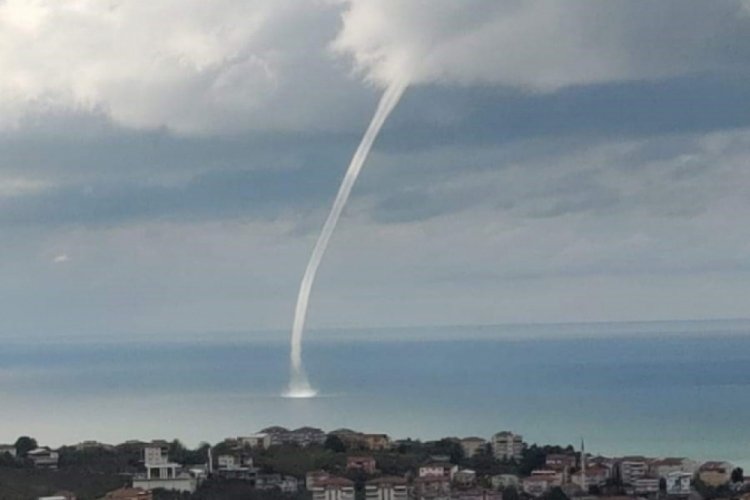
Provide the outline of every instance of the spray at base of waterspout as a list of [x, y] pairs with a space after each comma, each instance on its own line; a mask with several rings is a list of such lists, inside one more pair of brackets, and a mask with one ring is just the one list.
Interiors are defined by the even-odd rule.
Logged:
[[292, 368], [292, 372], [289, 386], [286, 392], [282, 393], [282, 397], [289, 398], [301, 399], [306, 398], [312, 398], [317, 395], [317, 391], [311, 386], [304, 370], [301, 368]]

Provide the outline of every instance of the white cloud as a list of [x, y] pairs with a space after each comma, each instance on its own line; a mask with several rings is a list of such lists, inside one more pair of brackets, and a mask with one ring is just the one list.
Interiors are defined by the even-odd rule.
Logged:
[[737, 1], [700, 2], [667, 0], [656, 2], [621, 0], [516, 0], [501, 2], [490, 0], [471, 0], [460, 2], [449, 0], [342, 0], [348, 7], [343, 17], [344, 26], [334, 45], [337, 50], [351, 54], [360, 70], [377, 82], [386, 83], [406, 73], [416, 82], [496, 83], [542, 90], [551, 90], [570, 85], [669, 77], [686, 73], [727, 69], [741, 63], [749, 48], [741, 37], [728, 43], [737, 54], [736, 59], [726, 55], [726, 45], [716, 41], [742, 34], [747, 37], [750, 27]]
[[658, 2], [619, 0], [512, 0], [501, 2], [490, 0], [256, 0], [252, 1], [218, 0], [208, 3], [197, 0], [6, 0], [0, 6], [0, 128], [17, 127], [29, 113], [68, 110], [105, 114], [118, 124], [138, 128], [165, 127], [183, 133], [234, 132], [258, 129], [310, 130], [337, 128], [369, 102], [360, 98], [368, 91], [357, 79], [347, 79], [350, 58], [369, 79], [382, 83], [403, 72], [410, 72], [416, 82], [489, 83], [552, 90], [563, 86], [632, 79], [658, 78], [692, 72], [727, 70], [747, 60], [750, 16], [743, 15], [740, 0], [665, 0]]
[[69, 258], [67, 254], [59, 254], [52, 259], [53, 263], [63, 263], [68, 262]]
[[26, 195], [36, 193], [42, 191], [49, 186], [49, 183], [40, 179], [35, 179], [19, 177], [0, 177], [0, 198]]
[[[57, 109], [82, 109], [109, 115], [117, 123], [133, 127], [167, 127], [182, 132], [196, 132], [289, 127], [288, 116], [311, 125], [287, 87], [293, 83], [298, 94], [306, 83], [323, 87], [333, 72], [323, 47], [335, 33], [337, 18], [329, 6], [317, 1], [276, 0], [234, 1], [164, 0], [157, 2], [145, 0], [10, 0], [0, 3], [0, 119], [0, 127], [16, 126], [25, 113]], [[268, 104], [274, 104], [275, 113], [270, 112]]]

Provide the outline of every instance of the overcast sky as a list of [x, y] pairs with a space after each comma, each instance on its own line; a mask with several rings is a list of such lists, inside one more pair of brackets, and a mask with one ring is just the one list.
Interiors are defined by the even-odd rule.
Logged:
[[413, 81], [378, 139], [325, 258], [311, 300], [309, 327], [467, 324], [748, 317], [750, 300], [750, 3], [739, 0], [257, 0], [0, 0], [0, 336], [89, 334], [109, 335], [289, 329], [301, 273], [348, 162], [386, 84], [397, 76]]

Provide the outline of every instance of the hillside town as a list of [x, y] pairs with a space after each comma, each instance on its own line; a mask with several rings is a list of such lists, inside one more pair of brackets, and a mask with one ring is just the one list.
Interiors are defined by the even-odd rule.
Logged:
[[214, 445], [205, 444], [190, 450], [176, 440], [130, 441], [116, 445], [87, 441], [55, 449], [39, 445], [34, 438], [23, 436], [13, 444], [0, 445], [0, 498], [59, 500], [93, 499], [124, 500], [239, 498], [275, 498], [328, 500], [577, 500], [704, 500], [725, 499], [750, 500], [750, 477], [746, 477], [742, 469], [724, 461], [699, 462], [683, 457], [655, 457], [635, 456], [607, 457], [586, 453], [583, 440], [578, 446], [528, 445], [520, 434], [502, 430], [490, 437], [444, 438], [436, 441], [394, 440], [385, 434], [339, 429], [328, 432], [310, 426], [292, 430], [276, 426], [252, 434], [229, 438]]

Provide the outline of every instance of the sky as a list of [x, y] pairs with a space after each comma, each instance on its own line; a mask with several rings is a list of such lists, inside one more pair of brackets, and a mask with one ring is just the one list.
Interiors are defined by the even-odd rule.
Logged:
[[320, 270], [311, 301], [307, 325], [312, 328], [729, 318], [747, 317], [750, 306], [750, 84], [750, 2], [741, 0], [462, 0], [218, 0], [208, 3], [197, 0], [2, 0], [0, 12], [0, 337], [85, 335], [178, 337], [183, 334], [290, 329], [299, 280], [340, 180], [384, 88], [396, 77], [412, 82], [386, 124], [358, 182]]

